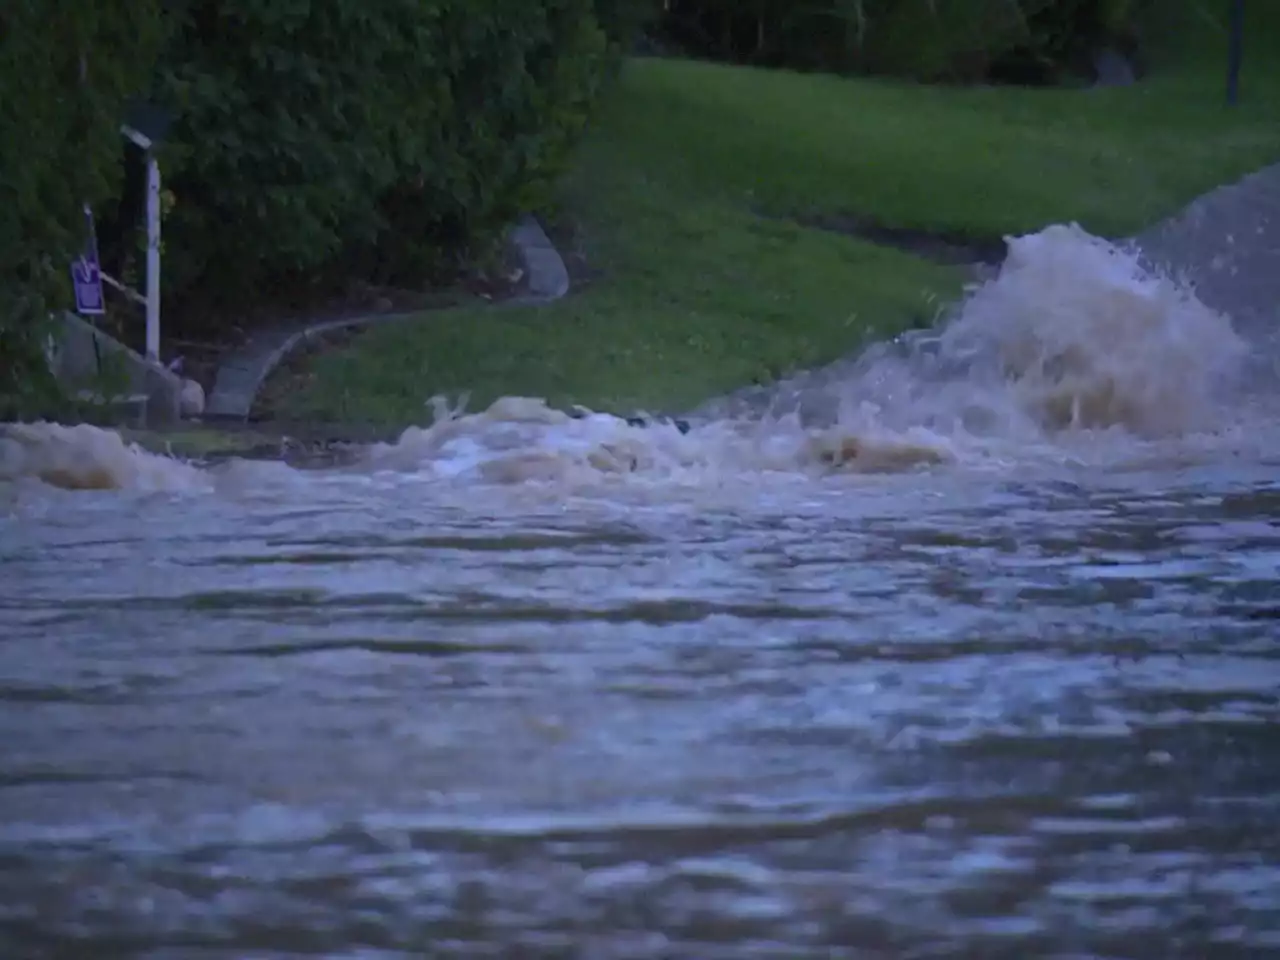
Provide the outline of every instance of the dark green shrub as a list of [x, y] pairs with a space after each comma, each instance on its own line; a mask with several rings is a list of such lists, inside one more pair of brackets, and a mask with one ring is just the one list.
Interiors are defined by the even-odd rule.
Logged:
[[482, 245], [519, 209], [541, 204], [591, 109], [605, 64], [605, 43], [589, 0], [309, 0], [190, 0], [175, 16], [173, 36], [164, 54], [155, 95], [177, 113], [166, 169], [177, 202], [166, 228], [166, 289], [170, 297], [244, 304], [286, 281], [315, 279], [339, 270], [423, 276]]
[[660, 18], [664, 5], [662, 0], [595, 0], [596, 17], [607, 38], [611, 48], [623, 53], [630, 53], [643, 33]]
[[870, 28], [864, 50], [866, 65], [871, 72], [892, 74], [928, 81], [969, 81], [982, 79], [996, 60], [1033, 41], [1034, 18], [1062, 0], [1023, 0], [1019, 4], [1001, 0], [898, 0], [883, 7]]
[[0, 11], [0, 189], [0, 420], [47, 408], [57, 395], [44, 355], [50, 312], [71, 306], [69, 263], [83, 248], [85, 237], [84, 203], [99, 204], [118, 189], [123, 146], [119, 130], [125, 100], [146, 82], [160, 34], [155, 0], [77, 0], [55, 4], [31, 0], [8, 0]]
[[1094, 45], [1128, 35], [1139, 8], [1150, 0], [762, 0], [748, 5], [736, 0], [670, 0], [657, 31], [691, 53], [733, 62], [846, 73], [878, 73], [929, 81], [971, 81], [987, 78], [995, 67], [1013, 57], [1039, 68], [1046, 77], [1076, 64]]
[[379, 197], [378, 209], [384, 225], [375, 245], [384, 270], [392, 276], [412, 276], [426, 266], [443, 263], [446, 269], [485, 251], [498, 232], [522, 211], [541, 210], [548, 201], [592, 112], [607, 70], [606, 40], [591, 10], [591, 0], [546, 0], [508, 5], [488, 24], [476, 24], [477, 0], [451, 0], [449, 18], [439, 28], [471, 40], [445, 42], [432, 68], [422, 70], [422, 77], [447, 93], [440, 98], [423, 99], [421, 86], [411, 78], [397, 97], [403, 105], [396, 140], [401, 146], [395, 177]]

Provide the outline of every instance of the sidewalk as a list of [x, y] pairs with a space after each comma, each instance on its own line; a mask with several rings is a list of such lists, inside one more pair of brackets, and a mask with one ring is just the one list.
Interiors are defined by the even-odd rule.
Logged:
[[1152, 264], [1184, 276], [1195, 285], [1198, 297], [1206, 304], [1231, 316], [1237, 329], [1250, 338], [1271, 335], [1280, 327], [1280, 164], [1274, 165], [1199, 197], [1178, 214], [1146, 230], [1134, 238], [1145, 258]]

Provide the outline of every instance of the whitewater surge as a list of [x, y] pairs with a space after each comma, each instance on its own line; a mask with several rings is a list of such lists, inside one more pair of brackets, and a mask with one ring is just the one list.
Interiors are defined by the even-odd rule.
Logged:
[[968, 356], [989, 367], [981, 385], [1046, 432], [1119, 427], [1142, 437], [1162, 437], [1211, 429], [1219, 423], [1226, 392], [1240, 371], [1248, 349], [1226, 316], [1203, 305], [1190, 291], [1170, 279], [1145, 272], [1135, 256], [1074, 226], [1053, 226], [1039, 233], [1012, 239], [999, 278], [973, 291], [958, 321], [943, 331], [940, 347], [944, 356]]
[[[1179, 282], [1144, 270], [1136, 256], [1071, 224], [1008, 239], [1008, 256], [997, 276], [973, 288], [942, 328], [877, 346], [857, 360], [781, 383], [769, 403], [752, 409], [723, 404], [685, 430], [658, 418], [641, 426], [600, 412], [553, 410], [536, 398], [504, 397], [483, 411], [469, 414], [436, 400], [431, 424], [407, 429], [395, 443], [371, 446], [354, 470], [410, 472], [434, 481], [469, 484], [598, 484], [643, 479], [704, 483], [773, 473], [804, 476], [905, 471], [954, 464], [1001, 464], [1079, 452], [1102, 437], [1108, 451], [1241, 429], [1240, 371], [1250, 349], [1227, 317], [1207, 307]], [[201, 486], [202, 470], [125, 444], [117, 434], [90, 427], [33, 424], [0, 426], [0, 481], [31, 478], [69, 489], [189, 489]], [[797, 401], [817, 399], [836, 413], [825, 424], [805, 420]]]

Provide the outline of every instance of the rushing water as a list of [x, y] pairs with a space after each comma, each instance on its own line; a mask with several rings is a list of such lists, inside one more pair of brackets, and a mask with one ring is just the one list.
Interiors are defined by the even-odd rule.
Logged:
[[475, 416], [446, 415], [340, 467], [310, 471], [244, 461], [206, 468], [130, 450], [112, 432], [37, 424], [0, 430], [0, 957], [156, 957], [1013, 958], [1248, 958], [1280, 954], [1280, 433], [1259, 347], [1169, 281], [1141, 274], [1126, 255], [1067, 227], [1016, 240], [1002, 275], [978, 289], [941, 333], [874, 351], [840, 378], [795, 387], [839, 400], [835, 423], [803, 424], [793, 416], [718, 417], [682, 431], [592, 415], [571, 418], [515, 398]]

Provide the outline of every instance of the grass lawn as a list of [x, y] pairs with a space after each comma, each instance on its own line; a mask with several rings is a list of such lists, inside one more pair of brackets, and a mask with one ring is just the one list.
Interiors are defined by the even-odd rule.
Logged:
[[[940, 301], [957, 293], [961, 272], [902, 252], [774, 218], [793, 213], [853, 214], [882, 224], [990, 238], [1072, 220], [1101, 235], [1127, 236], [1209, 189], [1280, 158], [1280, 69], [1255, 52], [1237, 108], [1224, 106], [1222, 57], [1207, 55], [1155, 73], [1135, 87], [1105, 90], [949, 89], [744, 69], [670, 60], [630, 62], [564, 187], [564, 209], [597, 279], [557, 304], [535, 308], [458, 308], [368, 330], [341, 347], [312, 356], [274, 394], [274, 413], [292, 418], [401, 424], [423, 421], [429, 395], [470, 393], [472, 410], [506, 393], [618, 412], [676, 412], [720, 392], [828, 361], [865, 343], [931, 319]], [[1267, 45], [1250, 37], [1252, 51]]]

